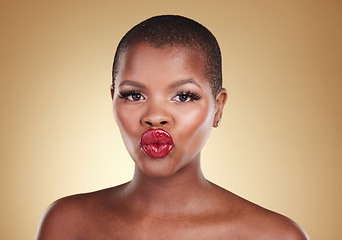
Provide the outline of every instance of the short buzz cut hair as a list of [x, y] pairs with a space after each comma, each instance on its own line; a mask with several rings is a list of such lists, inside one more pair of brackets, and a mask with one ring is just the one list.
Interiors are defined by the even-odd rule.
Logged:
[[113, 88], [117, 76], [119, 65], [120, 55], [130, 47], [141, 43], [145, 43], [155, 48], [174, 47], [183, 47], [188, 48], [197, 52], [203, 57], [205, 68], [205, 74], [209, 81], [214, 97], [219, 92], [222, 87], [222, 64], [220, 48], [216, 39], [212, 33], [205, 27], [199, 23], [191, 19], [182, 16], [174, 15], [161, 15], [152, 17], [138, 24], [126, 33], [119, 43], [115, 54], [112, 72], [112, 80]]

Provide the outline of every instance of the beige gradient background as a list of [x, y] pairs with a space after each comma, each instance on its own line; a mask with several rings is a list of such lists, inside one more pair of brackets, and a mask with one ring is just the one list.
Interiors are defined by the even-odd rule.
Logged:
[[97, 190], [129, 181], [133, 173], [133, 163], [125, 149], [112, 116], [109, 88], [111, 81], [111, 66], [115, 47], [123, 34], [135, 24], [153, 15], [170, 13], [184, 15], [195, 19], [207, 26], [216, 36], [222, 48], [224, 83], [229, 92], [229, 100], [226, 106], [223, 121], [218, 129], [214, 129], [202, 155], [203, 170], [208, 179], [258, 204], [288, 216], [300, 224], [312, 239], [342, 240], [342, 206], [342, 149], [342, 111], [342, 2], [330, 0], [320, 1], [299, 0], [279, 1], [268, 0], [224, 1], [180, 1], [119, 1], [29, 1], [19, 0], [15, 1], [1, 1], [1, 45], [0, 101], [1, 109], [1, 153], [0, 239], [33, 239], [41, 216], [48, 205], [57, 198], [72, 194]]

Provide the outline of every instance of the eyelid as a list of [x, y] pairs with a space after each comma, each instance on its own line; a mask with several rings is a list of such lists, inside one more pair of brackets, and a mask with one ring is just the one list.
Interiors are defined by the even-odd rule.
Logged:
[[[143, 100], [147, 100], [146, 99], [145, 95], [140, 91], [138, 90], [128, 90], [124, 91], [120, 91], [118, 95], [118, 97], [126, 100], [135, 102]], [[130, 99], [128, 98], [132, 96], [133, 95], [139, 95], [143, 98], [138, 100]]]
[[[171, 99], [177, 102], [185, 103], [191, 101], [196, 101], [200, 99], [202, 97], [199, 94], [199, 93], [191, 91], [180, 91]], [[180, 96], [186, 96], [187, 98], [188, 99], [184, 101], [176, 100], [177, 96], [178, 97]]]

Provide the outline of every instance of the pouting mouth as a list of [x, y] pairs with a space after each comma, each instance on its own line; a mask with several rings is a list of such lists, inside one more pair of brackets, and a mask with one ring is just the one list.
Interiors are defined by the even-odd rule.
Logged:
[[142, 136], [140, 141], [140, 145], [144, 152], [149, 156], [153, 158], [160, 158], [164, 157], [169, 154], [169, 152], [173, 149], [174, 145], [172, 139], [172, 138], [169, 133], [162, 129], [148, 129]]

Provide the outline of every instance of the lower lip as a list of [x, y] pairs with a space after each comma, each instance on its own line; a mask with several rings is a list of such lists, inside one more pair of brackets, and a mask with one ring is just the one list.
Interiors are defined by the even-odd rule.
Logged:
[[174, 146], [172, 139], [169, 133], [164, 130], [160, 129], [148, 129], [142, 136], [140, 141], [140, 145], [144, 152], [149, 156], [153, 158], [162, 158], [168, 155], [173, 148]]

